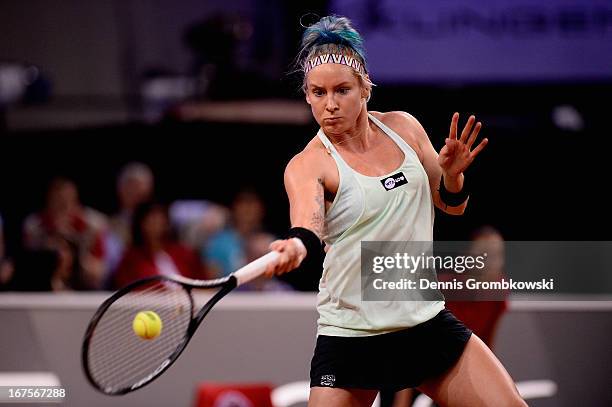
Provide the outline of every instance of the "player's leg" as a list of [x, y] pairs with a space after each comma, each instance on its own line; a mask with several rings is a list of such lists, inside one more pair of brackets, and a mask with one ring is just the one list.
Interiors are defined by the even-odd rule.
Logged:
[[377, 395], [377, 390], [350, 389], [325, 387], [324, 387], [311, 387], [308, 405], [310, 407], [371, 407]]
[[479, 337], [473, 334], [468, 341], [462, 354], [454, 366], [439, 377], [427, 380], [417, 388], [436, 401], [439, 406], [468, 407], [493, 406], [497, 407], [512, 406], [523, 407], [527, 405], [521, 397], [512, 379], [501, 363]]

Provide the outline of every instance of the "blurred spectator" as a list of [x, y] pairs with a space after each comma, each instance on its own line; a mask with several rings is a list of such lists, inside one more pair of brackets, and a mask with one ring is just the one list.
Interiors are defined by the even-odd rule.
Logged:
[[13, 265], [9, 260], [6, 255], [5, 248], [4, 236], [3, 221], [2, 216], [0, 216], [0, 288], [5, 287], [11, 279], [13, 274]]
[[201, 279], [207, 277], [196, 253], [187, 247], [174, 242], [170, 235], [169, 221], [166, 207], [158, 203], [146, 202], [138, 206], [132, 216], [132, 242], [125, 253], [113, 278], [114, 287], [119, 288], [139, 279], [160, 275], [181, 275], [187, 277]]
[[[231, 213], [230, 224], [223, 230], [213, 235], [202, 249], [202, 257], [206, 260], [208, 269], [217, 277], [226, 276], [248, 263], [262, 256], [270, 251], [269, 246], [271, 242], [275, 240], [274, 236], [264, 230], [263, 221], [265, 214], [264, 204], [260, 197], [252, 190], [242, 190], [236, 196], [231, 205]], [[247, 290], [267, 290], [288, 289], [288, 286], [275, 279], [265, 279], [261, 278], [241, 288]]]
[[169, 210], [170, 220], [173, 229], [177, 232], [179, 241], [195, 250], [201, 248], [210, 237], [224, 228], [229, 217], [229, 210], [223, 206], [204, 200], [177, 200], [172, 203]]
[[231, 205], [231, 214], [230, 223], [226, 228], [212, 236], [203, 248], [203, 257], [206, 261], [209, 269], [218, 276], [226, 276], [247, 263], [247, 240], [260, 233], [264, 233], [262, 224], [265, 211], [263, 202], [257, 194], [249, 190], [239, 192], [235, 197]]
[[106, 241], [106, 260], [109, 276], [115, 271], [124, 253], [125, 248], [131, 243], [131, 232], [132, 216], [135, 209], [138, 205], [151, 199], [154, 191], [154, 177], [150, 168], [145, 164], [138, 162], [132, 162], [124, 166], [120, 172], [117, 179], [116, 189], [120, 211], [111, 217], [110, 222], [110, 226]]
[[[247, 263], [253, 261], [269, 252], [270, 250], [269, 246], [277, 238], [271, 234], [263, 232], [254, 234], [246, 240], [246, 246], [245, 251]], [[291, 285], [275, 277], [271, 279], [266, 277], [259, 277], [246, 285], [246, 290], [259, 291], [292, 291], [293, 289]]]
[[[49, 289], [53, 291], [62, 291], [74, 288], [79, 288], [79, 283], [78, 279], [79, 273], [79, 249], [74, 243], [64, 238], [58, 236], [50, 238], [47, 244], [53, 255], [49, 261], [53, 263], [52, 273], [49, 279]], [[43, 251], [43, 252], [35, 254], [41, 257], [41, 261], [45, 261], [45, 255], [49, 255]], [[38, 289], [44, 289], [43, 285]]]
[[[100, 213], [90, 208], [84, 206], [80, 203], [76, 185], [70, 180], [63, 178], [56, 178], [51, 181], [47, 191], [45, 207], [41, 212], [29, 215], [24, 222], [23, 230], [24, 248], [31, 251], [42, 251], [49, 250], [56, 253], [58, 260], [57, 264], [58, 268], [52, 277], [56, 283], [52, 288], [57, 289], [96, 289], [100, 287], [104, 271], [104, 241], [103, 237], [107, 226], [106, 218]], [[25, 270], [25, 272], [36, 272], [36, 270]]]

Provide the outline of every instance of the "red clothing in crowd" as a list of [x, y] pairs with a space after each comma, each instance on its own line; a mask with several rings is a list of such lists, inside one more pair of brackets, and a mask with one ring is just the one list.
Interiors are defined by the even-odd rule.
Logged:
[[501, 301], [447, 301], [445, 305], [457, 318], [463, 322], [488, 346], [492, 349], [495, 332], [497, 325], [507, 308], [507, 300]]
[[24, 243], [27, 248], [32, 249], [36, 249], [45, 248], [49, 241], [54, 236], [60, 236], [78, 245], [80, 249], [85, 251], [98, 259], [102, 259], [104, 255], [103, 233], [106, 226], [102, 216], [96, 212], [88, 208], [84, 209], [71, 215], [68, 222], [64, 227], [60, 227], [56, 224], [56, 220], [47, 212], [43, 212], [31, 215], [26, 219], [24, 227]]
[[[130, 247], [124, 255], [121, 261], [113, 279], [113, 284], [115, 288], [120, 288], [139, 279], [155, 276], [163, 274], [156, 263], [155, 259], [155, 255], [148, 250], [140, 247]], [[177, 271], [183, 276], [187, 277], [200, 279], [205, 278], [199, 258], [193, 251], [181, 245], [175, 244], [166, 244], [163, 251], [168, 255]]]

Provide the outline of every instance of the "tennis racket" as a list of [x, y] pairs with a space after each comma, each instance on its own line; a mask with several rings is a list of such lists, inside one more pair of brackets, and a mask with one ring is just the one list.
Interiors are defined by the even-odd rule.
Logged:
[[[137, 281], [119, 290], [101, 304], [89, 324], [85, 334], [82, 349], [82, 363], [86, 377], [96, 389], [107, 395], [122, 395], [143, 387], [165, 372], [181, 354], [205, 317], [216, 303], [235, 288], [258, 277], [264, 273], [268, 265], [275, 263], [279, 257], [279, 252], [272, 251], [226, 277], [213, 280], [195, 280], [177, 276], [157, 276]], [[133, 321], [138, 312], [154, 311], [162, 321], [161, 333], [153, 339], [143, 339], [136, 335], [132, 327]], [[220, 288], [196, 314], [192, 290]]]

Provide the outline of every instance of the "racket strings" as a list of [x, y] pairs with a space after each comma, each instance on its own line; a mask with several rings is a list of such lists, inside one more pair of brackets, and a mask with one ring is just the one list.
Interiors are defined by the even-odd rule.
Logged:
[[[157, 305], [162, 304], [165, 294], [157, 287], [138, 292], [138, 296], [147, 295], [146, 303], [141, 310], [134, 311], [133, 305], [127, 306], [117, 303], [113, 304], [114, 308], [112, 314], [109, 309], [99, 323], [97, 329], [99, 331], [111, 329], [116, 326], [123, 326], [126, 318], [134, 318], [137, 313], [143, 310], [152, 310]], [[116, 343], [112, 341], [104, 341], [100, 340], [96, 349], [90, 347], [90, 354], [95, 355], [99, 354], [102, 355], [109, 353], [107, 357], [96, 359], [107, 363], [112, 363], [114, 359], [122, 359], [120, 353], [110, 352], [115, 350]], [[131, 343], [127, 343], [124, 349], [126, 352], [138, 349], [142, 349], [142, 341], [131, 341]], [[157, 338], [162, 340], [168, 336], [161, 336]], [[150, 344], [159, 346], [160, 342]], [[144, 298], [138, 298], [143, 302]], [[163, 317], [160, 316], [163, 325]], [[162, 330], [168, 327], [164, 326]]]
[[[168, 287], [157, 287], [144, 294], [140, 292], [128, 296], [137, 296], [138, 301], [134, 302], [132, 298], [124, 298], [113, 305], [112, 309], [108, 310], [98, 326], [90, 347], [90, 353], [91, 371], [99, 382], [101, 386], [114, 388], [121, 387], [126, 382], [128, 387], [134, 383], [135, 377], [141, 376], [145, 377], [157, 368], [176, 348], [185, 335], [188, 318], [184, 318], [184, 323], [178, 318], [185, 308], [181, 302], [188, 302], [189, 298], [180, 298], [186, 295], [180, 287], [178, 290], [180, 302], [170, 301], [177, 293], [169, 294]], [[157, 312], [165, 323], [160, 336], [151, 340], [145, 340], [136, 336], [131, 327], [134, 316], [139, 312], [145, 310], [151, 310]], [[105, 371], [112, 371], [112, 380], [105, 380]], [[102, 335], [103, 332], [115, 332], [110, 335]]]
[[[148, 352], [143, 356], [147, 356], [151, 352], [157, 351], [168, 348], [168, 341], [173, 349], [177, 339], [172, 336], [167, 334], [174, 330], [174, 326], [167, 324], [174, 319], [169, 319], [161, 310], [158, 314], [166, 323], [161, 335], [153, 341], [143, 341], [142, 339], [129, 341], [118, 340], [119, 336], [114, 337], [111, 341], [99, 334], [104, 330], [113, 329], [118, 326], [124, 327], [123, 331], [127, 330], [135, 314], [141, 310], [155, 310], [157, 304], [163, 304], [164, 297], [160, 297], [159, 292], [148, 293], [147, 299], [153, 300], [137, 306], [133, 303], [128, 306], [118, 304], [112, 312], [107, 312], [109, 318], [105, 318], [104, 322], [100, 322], [95, 344], [100, 346], [92, 346], [90, 354], [92, 361], [99, 361], [103, 364], [114, 366], [118, 364], [125, 364], [133, 362], [125, 357], [126, 354]], [[125, 335], [128, 335], [131, 340], [135, 336], [134, 332], [121, 332], [121, 339], [125, 339]], [[137, 367], [142, 364], [142, 360], [136, 360], [132, 367]], [[184, 334], [184, 330], [181, 328], [178, 335]], [[122, 346], [118, 350], [117, 346]]]
[[[190, 295], [181, 285], [168, 281], [154, 281], [142, 286], [138, 290], [129, 292], [119, 298], [104, 312], [92, 333], [87, 353], [88, 369], [91, 377], [106, 393], [116, 393], [129, 388], [151, 375], [164, 363], [185, 339], [193, 311]], [[153, 339], [143, 339], [133, 331], [133, 321], [137, 314], [143, 311], [152, 311], [158, 314], [162, 322], [161, 334]]]

